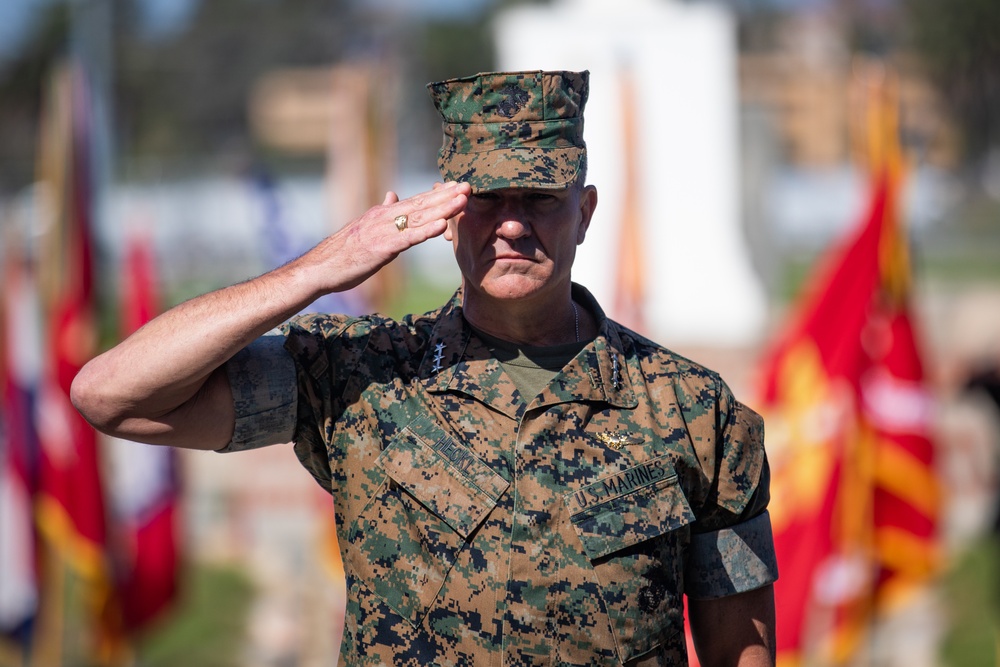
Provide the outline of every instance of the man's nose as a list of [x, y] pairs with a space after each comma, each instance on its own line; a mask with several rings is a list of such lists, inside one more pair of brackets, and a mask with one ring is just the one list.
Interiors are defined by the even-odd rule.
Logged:
[[505, 215], [502, 219], [498, 226], [497, 234], [508, 239], [515, 239], [531, 235], [531, 229], [530, 225], [522, 215]]
[[531, 222], [528, 218], [528, 210], [523, 201], [514, 197], [508, 197], [504, 201], [499, 211], [499, 225], [496, 233], [508, 239], [518, 239], [522, 237], [531, 235]]

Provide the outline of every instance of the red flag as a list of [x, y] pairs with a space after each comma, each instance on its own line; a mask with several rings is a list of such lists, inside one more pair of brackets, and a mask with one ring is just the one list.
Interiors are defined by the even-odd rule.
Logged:
[[114, 615], [113, 593], [107, 555], [107, 525], [96, 433], [69, 402], [70, 383], [85, 362], [93, 356], [96, 346], [95, 297], [92, 246], [89, 117], [90, 102], [81, 69], [72, 66], [59, 69], [52, 82], [43, 123], [39, 174], [44, 242], [38, 273], [43, 284], [46, 356], [37, 418], [41, 446], [38, 511], [39, 528], [47, 543], [83, 581], [87, 611], [99, 630], [96, 659], [108, 662], [116, 641], [107, 624]]
[[128, 236], [125, 252], [122, 286], [121, 331], [123, 337], [129, 336], [159, 313], [160, 305], [157, 283], [157, 273], [152, 241], [146, 233], [134, 230]]
[[[117, 547], [115, 551], [118, 568], [118, 587], [124, 628], [131, 633], [141, 630], [168, 608], [177, 593], [179, 558], [177, 527], [180, 514], [177, 453], [172, 448], [115, 440], [108, 443], [113, 473], [109, 489], [115, 509]], [[155, 264], [150, 239], [133, 232], [128, 241], [125, 258], [121, 316], [123, 337], [131, 334], [159, 312]]]
[[33, 623], [38, 610], [39, 595], [36, 565], [34, 517], [32, 508], [35, 489], [34, 461], [38, 451], [37, 434], [34, 424], [34, 410], [41, 360], [38, 300], [21, 240], [9, 233], [5, 238], [6, 253], [0, 297], [0, 635], [14, 639], [23, 651], [29, 645]]
[[923, 371], [910, 315], [908, 255], [897, 211], [901, 173], [894, 110], [882, 89], [871, 105], [870, 128], [874, 158], [871, 203], [856, 232], [830, 253], [798, 309], [798, 316], [772, 350], [764, 369], [761, 411], [766, 418], [772, 473], [771, 515], [781, 576], [776, 584], [778, 665], [798, 665], [815, 656], [822, 661], [842, 662], [856, 650], [874, 614], [894, 607], [935, 572], [938, 559], [937, 527], [940, 491], [935, 472], [929, 425], [930, 395], [923, 382]]

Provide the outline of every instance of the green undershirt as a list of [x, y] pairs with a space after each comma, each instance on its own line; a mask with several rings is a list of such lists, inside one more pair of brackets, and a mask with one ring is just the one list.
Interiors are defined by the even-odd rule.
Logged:
[[520, 345], [494, 337], [474, 328], [475, 333], [487, 346], [501, 364], [505, 372], [512, 380], [525, 401], [529, 402], [543, 390], [559, 372], [585, 347], [586, 343], [581, 341], [551, 346], [540, 347]]

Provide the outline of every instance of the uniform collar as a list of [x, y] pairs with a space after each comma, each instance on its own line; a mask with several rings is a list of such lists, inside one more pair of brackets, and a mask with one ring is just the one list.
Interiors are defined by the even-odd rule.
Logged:
[[[481, 340], [476, 336], [462, 314], [462, 293], [459, 289], [442, 310], [432, 330], [427, 351], [421, 363], [419, 375], [429, 393], [455, 391], [468, 394], [505, 414], [516, 417], [523, 411], [524, 403], [518, 396], [512, 382], [505, 375], [500, 364]], [[627, 362], [627, 342], [623, 342], [619, 325], [609, 319], [589, 291], [574, 283], [572, 296], [599, 321], [599, 334], [563, 370], [530, 407], [536, 407], [564, 402], [599, 401], [621, 408], [634, 408], [637, 404], [631, 375], [639, 370], [632, 369]]]

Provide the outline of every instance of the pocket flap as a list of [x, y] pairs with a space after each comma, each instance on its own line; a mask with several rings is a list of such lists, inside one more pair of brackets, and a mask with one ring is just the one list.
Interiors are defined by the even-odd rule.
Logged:
[[396, 483], [466, 539], [492, 509], [509, 484], [469, 449], [426, 421], [419, 421], [404, 428], [380, 455], [376, 462]]
[[590, 559], [597, 560], [612, 553], [677, 529], [694, 521], [695, 517], [680, 486], [668, 457], [664, 456], [600, 479], [567, 496], [565, 500], [569, 506], [577, 508], [571, 520]]

